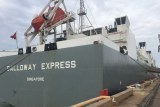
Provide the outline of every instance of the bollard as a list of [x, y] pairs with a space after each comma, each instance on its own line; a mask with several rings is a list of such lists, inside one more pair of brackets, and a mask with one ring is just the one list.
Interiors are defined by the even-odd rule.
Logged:
[[100, 96], [108, 96], [108, 89], [102, 89], [104, 90], [100, 90]]

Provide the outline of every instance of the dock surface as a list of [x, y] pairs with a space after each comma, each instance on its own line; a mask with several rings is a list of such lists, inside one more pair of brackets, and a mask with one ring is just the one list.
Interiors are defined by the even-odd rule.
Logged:
[[159, 87], [158, 91], [157, 91], [155, 96], [152, 101], [150, 105], [150, 107], [160, 107], [160, 87]]
[[[139, 107], [139, 106], [143, 101], [150, 93], [157, 84], [159, 81], [158, 81], [154, 83], [153, 83], [149, 86], [142, 90], [140, 89], [134, 90], [133, 94], [134, 95], [130, 97], [123, 101], [120, 105], [116, 106], [112, 106], [115, 107]], [[156, 107], [160, 107], [160, 106], [156, 106]]]
[[158, 78], [156, 79], [143, 82], [145, 83], [135, 85], [135, 87], [132, 87], [132, 85], [126, 88], [129, 88], [124, 91], [119, 93], [118, 93], [112, 96], [103, 96], [91, 99], [80, 103], [73, 106], [71, 107], [83, 107], [87, 105], [87, 107], [160, 107], [160, 79]]

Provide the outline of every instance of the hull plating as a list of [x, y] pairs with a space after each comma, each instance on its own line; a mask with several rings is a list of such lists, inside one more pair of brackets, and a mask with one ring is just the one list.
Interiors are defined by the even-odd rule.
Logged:
[[45, 52], [35, 53], [23, 55], [0, 58], [0, 73], [1, 71], [0, 80], [0, 100], [1, 104], [0, 107], [3, 107], [4, 103], [13, 105], [17, 107], [66, 107], [85, 100], [98, 96], [101, 89], [109, 88], [109, 94], [112, 94], [124, 89], [128, 85], [135, 83], [139, 81], [151, 78], [151, 74], [146, 73], [143, 67], [129, 57], [122, 54], [104, 45], [99, 44], [97, 45], [91, 45], [76, 47], [65, 49], [58, 50]]

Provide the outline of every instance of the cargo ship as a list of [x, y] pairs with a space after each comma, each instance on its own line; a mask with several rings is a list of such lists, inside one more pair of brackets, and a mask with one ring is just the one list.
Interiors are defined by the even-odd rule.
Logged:
[[[50, 0], [37, 17], [33, 19], [30, 27], [26, 30], [25, 34], [26, 47], [17, 49], [0, 52], [0, 107], [68, 107], [82, 101], [99, 96], [100, 91], [106, 89], [108, 90], [109, 96], [123, 90], [129, 85], [154, 78], [154, 75], [146, 70], [146, 67], [155, 67], [155, 61], [152, 56], [150, 51], [146, 51], [145, 47], [146, 47], [145, 42], [141, 42], [137, 48], [136, 45], [135, 37], [129, 27], [130, 23], [127, 16], [123, 16], [115, 19], [114, 26], [107, 26], [98, 28], [84, 29], [84, 18], [87, 14], [86, 10], [84, 6], [84, 1], [80, 0], [80, 8], [78, 12], [80, 25], [76, 33], [73, 27], [75, 18], [75, 14], [72, 12], [68, 12], [64, 0]], [[32, 40], [37, 36], [39, 36], [39, 45], [31, 45]], [[47, 39], [48, 35], [54, 37], [53, 41], [47, 44]], [[52, 2], [54, 2], [54, 7], [50, 6]]]

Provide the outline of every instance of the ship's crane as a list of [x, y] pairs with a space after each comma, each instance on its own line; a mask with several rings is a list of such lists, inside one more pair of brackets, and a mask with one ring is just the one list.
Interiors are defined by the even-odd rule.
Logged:
[[[26, 31], [24, 35], [25, 35], [25, 38], [26, 46], [29, 46], [33, 39], [38, 35], [39, 35], [39, 42], [40, 44], [44, 44], [47, 36], [52, 34], [56, 35], [56, 27], [65, 23], [66, 25], [66, 31], [64, 35], [66, 36], [70, 34], [74, 33], [74, 32], [71, 26], [70, 22], [73, 22], [75, 19], [75, 14], [72, 12], [68, 12], [64, 2], [64, 0], [50, 0], [47, 4], [42, 10], [37, 17], [33, 19], [31, 24], [27, 30]], [[60, 8], [61, 3], [63, 5], [64, 9], [64, 10]], [[50, 7], [50, 6], [52, 2], [54, 2], [54, 6], [52, 7]], [[54, 36], [54, 40], [56, 41], [56, 36]]]

